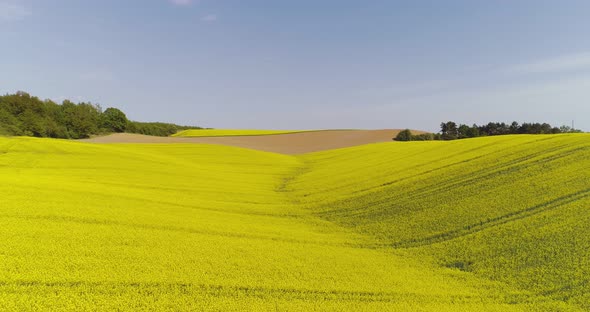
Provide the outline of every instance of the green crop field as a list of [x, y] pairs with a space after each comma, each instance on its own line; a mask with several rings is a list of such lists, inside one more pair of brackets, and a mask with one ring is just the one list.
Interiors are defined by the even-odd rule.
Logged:
[[187, 144], [92, 144], [60, 140], [25, 138], [0, 138], [0, 308], [9, 311], [77, 311], [100, 310], [182, 311], [216, 310], [246, 311], [590, 311], [590, 134], [501, 136], [451, 141], [381, 143], [293, 156], [215, 145]]
[[184, 130], [177, 133], [171, 136], [178, 137], [208, 137], [231, 136], [251, 136], [268, 135], [287, 134], [292, 133], [309, 132], [305, 130], [244, 130], [222, 129], [190, 129], [188, 130]]

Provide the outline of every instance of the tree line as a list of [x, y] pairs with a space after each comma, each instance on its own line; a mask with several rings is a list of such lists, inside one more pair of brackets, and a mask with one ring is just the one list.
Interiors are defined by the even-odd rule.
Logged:
[[77, 103], [66, 100], [59, 104], [50, 100], [41, 100], [24, 92], [20, 91], [13, 94], [0, 95], [0, 135], [45, 137], [69, 139], [77, 139], [86, 138], [95, 135], [117, 132], [125, 132], [159, 136], [168, 136], [181, 130], [199, 128], [191, 126], [182, 126], [168, 123], [152, 122], [140, 122], [128, 120], [125, 114], [119, 109], [110, 107], [103, 111], [100, 105], [85, 102]]
[[548, 134], [571, 133], [583, 132], [568, 126], [554, 127], [547, 123], [524, 123], [520, 124], [515, 121], [509, 124], [502, 122], [490, 122], [484, 125], [480, 125], [474, 124], [471, 126], [463, 124], [458, 124], [452, 121], [440, 123], [440, 133], [429, 133], [414, 135], [408, 128], [402, 131], [393, 139], [397, 141], [414, 141], [437, 140], [451, 140], [480, 137], [485, 136], [506, 135], [513, 134]]

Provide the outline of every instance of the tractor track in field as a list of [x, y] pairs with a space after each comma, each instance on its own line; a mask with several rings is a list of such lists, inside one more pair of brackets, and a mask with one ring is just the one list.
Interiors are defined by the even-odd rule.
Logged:
[[[19, 281], [0, 281], [0, 292], [29, 292], [33, 289], [60, 294], [60, 289], [80, 289], [80, 291], [110, 294], [116, 293], [118, 289], [133, 290], [137, 292], [151, 292], [156, 293], [160, 291], [171, 292], [186, 295], [205, 295], [219, 297], [229, 297], [234, 298], [238, 296], [254, 297], [263, 299], [270, 298], [274, 299], [328, 301], [379, 302], [396, 302], [411, 299], [421, 302], [432, 298], [432, 294], [411, 293], [403, 292], [361, 290], [311, 289], [284, 287], [275, 287], [236, 285], [226, 285], [185, 282], [158, 283], [148, 282], [106, 282], [64, 281], [17, 280]], [[440, 300], [451, 302], [480, 302], [483, 298], [467, 294], [453, 296], [439, 295]], [[523, 295], [513, 294], [513, 298], [526, 303], [527, 298]]]
[[590, 189], [585, 189], [531, 207], [482, 221], [478, 223], [470, 224], [458, 229], [437, 234], [413, 240], [407, 240], [396, 242], [390, 245], [395, 248], [407, 248], [424, 246], [451, 240], [456, 238], [465, 236], [479, 232], [484, 230], [502, 225], [529, 217], [564, 206], [570, 203], [590, 197]]

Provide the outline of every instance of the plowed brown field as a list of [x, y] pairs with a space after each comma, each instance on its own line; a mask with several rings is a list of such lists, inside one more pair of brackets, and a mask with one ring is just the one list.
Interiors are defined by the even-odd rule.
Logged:
[[[397, 134], [401, 130], [397, 129], [383, 129], [381, 130], [328, 130], [272, 135], [213, 137], [195, 137], [191, 138], [173, 137], [159, 137], [125, 133], [115, 134], [83, 140], [82, 141], [97, 143], [196, 143], [228, 145], [265, 151], [287, 154], [300, 154], [324, 150], [334, 149], [366, 144], [391, 141]], [[414, 133], [423, 133], [417, 131]]]

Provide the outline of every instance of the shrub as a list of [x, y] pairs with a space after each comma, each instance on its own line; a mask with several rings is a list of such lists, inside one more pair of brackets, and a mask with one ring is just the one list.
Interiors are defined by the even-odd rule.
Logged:
[[394, 139], [396, 141], [411, 141], [412, 139], [412, 135], [411, 130], [407, 129], [400, 131]]
[[412, 136], [412, 140], [417, 141], [430, 141], [435, 139], [435, 138], [434, 134], [430, 133], [423, 133], [425, 134], [413, 135]]

